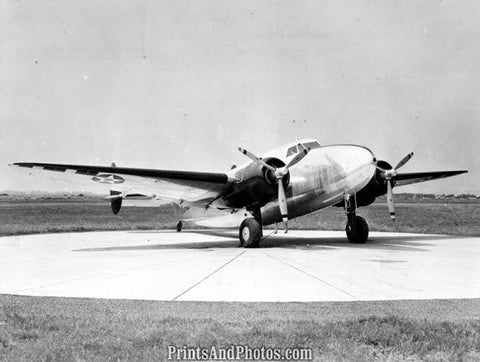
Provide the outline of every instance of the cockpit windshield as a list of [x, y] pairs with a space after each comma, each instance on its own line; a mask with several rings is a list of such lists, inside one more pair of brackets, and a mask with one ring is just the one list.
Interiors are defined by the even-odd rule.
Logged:
[[306, 142], [302, 144], [305, 148], [309, 150], [317, 148], [320, 148], [320, 144], [316, 141], [312, 141], [310, 142]]
[[288, 157], [298, 152], [297, 147], [298, 146], [294, 146], [290, 147], [287, 151], [287, 153], [286, 156]]
[[300, 144], [288, 148], [287, 152], [286, 157], [288, 157], [295, 154], [299, 152], [299, 150], [305, 149], [310, 150], [316, 148], [320, 148], [320, 144], [316, 141], [309, 141], [311, 142], [298, 143]]

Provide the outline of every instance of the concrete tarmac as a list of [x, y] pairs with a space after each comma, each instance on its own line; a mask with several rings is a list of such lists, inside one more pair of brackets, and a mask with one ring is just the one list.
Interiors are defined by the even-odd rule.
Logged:
[[258, 249], [240, 249], [236, 231], [197, 230], [178, 233], [169, 231], [128, 231], [49, 234], [17, 236], [0, 238], [0, 293], [24, 295], [165, 300], [228, 301], [336, 301], [412, 299], [451, 298], [480, 298], [480, 238], [372, 232], [367, 244], [349, 244], [343, 232], [329, 231], [291, 231], [287, 234], [269, 235]]

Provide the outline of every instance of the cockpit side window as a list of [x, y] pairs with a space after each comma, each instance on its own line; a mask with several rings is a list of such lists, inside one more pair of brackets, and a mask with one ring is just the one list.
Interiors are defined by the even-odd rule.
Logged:
[[286, 157], [288, 157], [298, 152], [297, 150], [297, 146], [292, 146], [294, 147], [290, 147], [287, 151]]
[[303, 145], [306, 149], [311, 150], [311, 149], [320, 148], [320, 144], [318, 142], [314, 141], [315, 142], [309, 142], [303, 143]]

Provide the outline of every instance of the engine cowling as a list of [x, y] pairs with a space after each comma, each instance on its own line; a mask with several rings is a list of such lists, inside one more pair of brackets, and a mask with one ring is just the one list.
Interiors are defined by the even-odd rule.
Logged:
[[[367, 206], [371, 204], [375, 201], [376, 197], [381, 196], [387, 193], [387, 181], [384, 172], [378, 169], [377, 169], [375, 173], [369, 183], [361, 190], [357, 192], [356, 196], [357, 206]], [[376, 165], [385, 170], [391, 170], [392, 166], [387, 162], [382, 160], [378, 160]], [[393, 184], [394, 187], [394, 180], [392, 180]]]
[[[278, 190], [277, 183], [277, 178], [273, 175], [272, 171], [255, 163], [253, 163], [234, 174], [238, 181], [232, 184], [223, 197], [226, 205], [233, 208], [243, 208], [252, 209], [260, 207], [264, 205], [268, 202], [277, 197]], [[286, 164], [278, 158], [264, 158], [263, 160], [269, 165], [276, 167], [282, 167]], [[288, 187], [290, 177], [288, 173], [283, 179], [285, 189]]]

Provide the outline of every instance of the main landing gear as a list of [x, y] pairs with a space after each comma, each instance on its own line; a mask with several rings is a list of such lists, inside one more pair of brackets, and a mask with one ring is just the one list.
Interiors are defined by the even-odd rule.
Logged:
[[368, 225], [364, 218], [356, 215], [356, 199], [354, 195], [345, 194], [344, 199], [345, 211], [347, 215], [347, 223], [345, 228], [348, 240], [352, 243], [364, 243], [368, 240], [369, 229]]
[[260, 210], [256, 209], [258, 210], [254, 210], [253, 215], [255, 217], [251, 217], [244, 219], [240, 226], [239, 231], [240, 246], [247, 248], [254, 248], [258, 247], [261, 239], [263, 235], [261, 215]]

